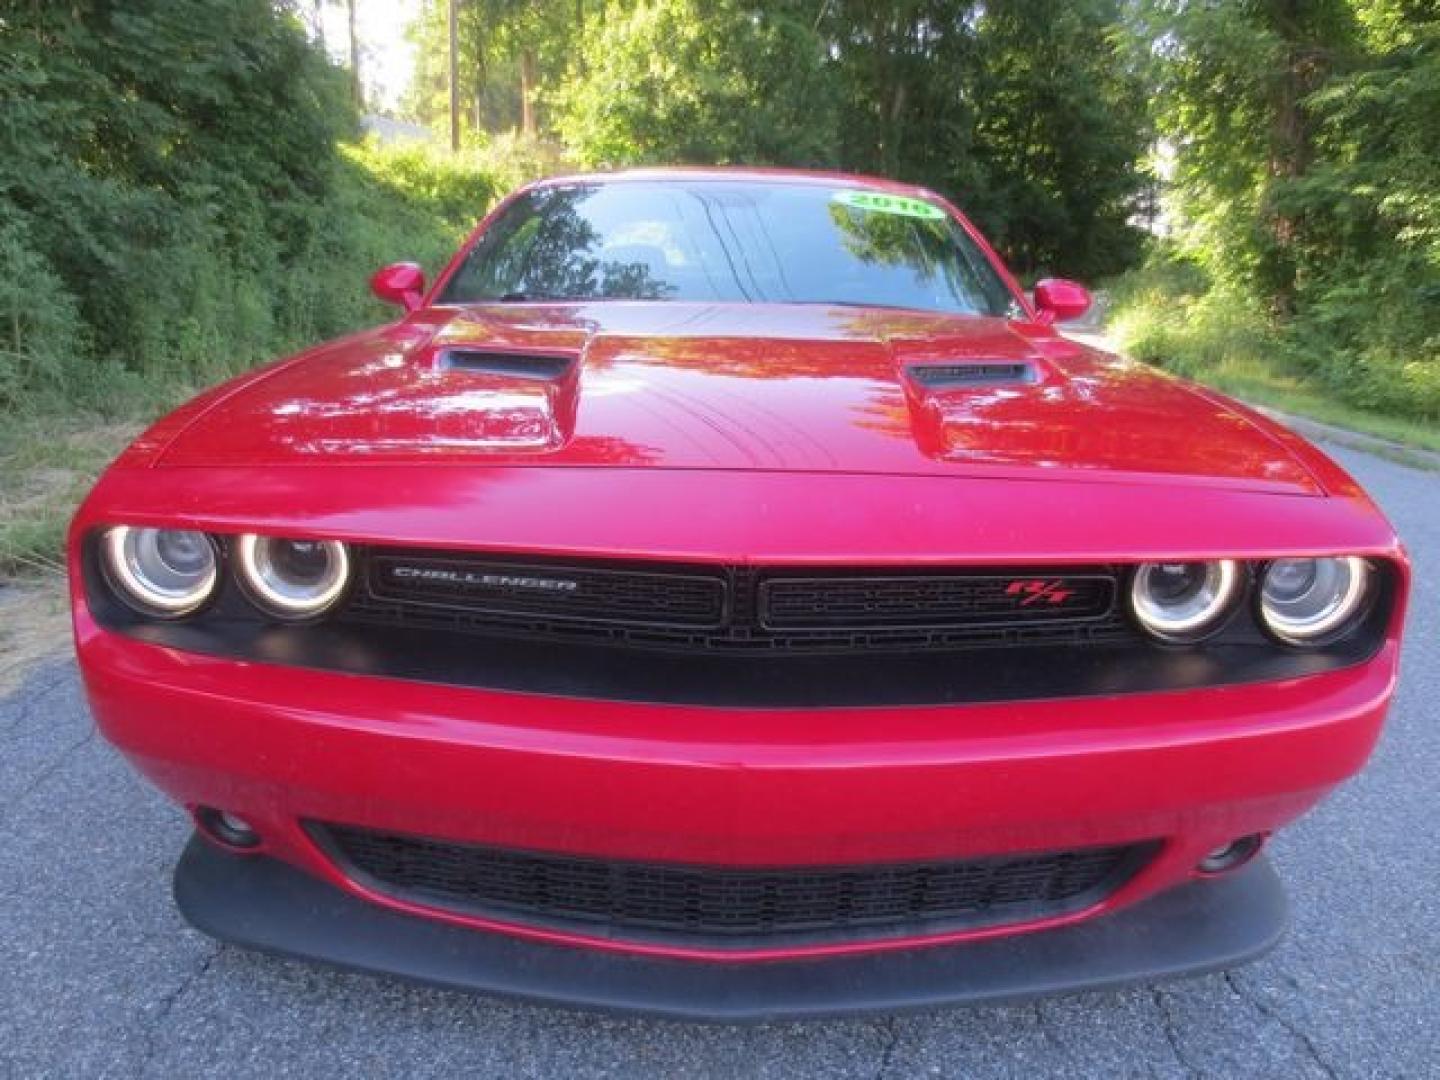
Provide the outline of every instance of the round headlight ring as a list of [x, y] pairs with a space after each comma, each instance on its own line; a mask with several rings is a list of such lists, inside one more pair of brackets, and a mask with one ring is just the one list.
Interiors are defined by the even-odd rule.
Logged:
[[160, 618], [179, 618], [193, 613], [211, 599], [219, 577], [219, 556], [214, 542], [207, 534], [198, 531], [125, 526], [113, 526], [104, 533], [102, 543], [105, 575], [116, 595], [131, 608], [143, 614]]
[[319, 616], [334, 606], [345, 592], [350, 580], [350, 559], [345, 545], [337, 541], [300, 539], [244, 534], [237, 538], [235, 549], [237, 572], [244, 587], [255, 602], [270, 614], [283, 619], [301, 620]]
[[1144, 629], [1155, 638], [1171, 643], [1188, 643], [1200, 640], [1218, 628], [1233, 607], [1242, 585], [1240, 566], [1233, 559], [1200, 562], [1164, 562], [1144, 563], [1137, 567], [1130, 585], [1130, 604], [1133, 614]]
[[1355, 556], [1276, 559], [1268, 564], [1261, 575], [1258, 596], [1260, 620], [1270, 635], [1293, 646], [1322, 644], [1348, 627], [1363, 609], [1371, 591], [1372, 569], [1365, 559]]

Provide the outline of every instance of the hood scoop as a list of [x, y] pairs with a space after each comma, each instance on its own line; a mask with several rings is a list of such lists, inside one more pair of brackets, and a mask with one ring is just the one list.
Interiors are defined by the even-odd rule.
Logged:
[[967, 362], [957, 363], [922, 363], [909, 365], [906, 369], [908, 375], [916, 383], [928, 390], [939, 391], [962, 388], [1033, 384], [1040, 381], [1040, 373], [1035, 364], [1029, 362], [989, 361]]
[[462, 348], [446, 348], [436, 357], [439, 370], [445, 371], [547, 381], [559, 380], [574, 368], [576, 357], [570, 356]]

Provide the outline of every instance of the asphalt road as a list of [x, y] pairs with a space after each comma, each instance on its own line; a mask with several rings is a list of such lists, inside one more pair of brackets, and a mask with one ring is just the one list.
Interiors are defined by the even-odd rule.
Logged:
[[988, 1076], [1319, 1077], [1440, 1076], [1440, 845], [1437, 841], [1440, 712], [1440, 477], [1352, 451], [1334, 450], [1387, 509], [1412, 551], [1417, 569], [1404, 676], [1387, 733], [1368, 771], [1273, 844], [1274, 857], [1292, 892], [1294, 925], [1286, 941], [1266, 959], [1235, 972], [1121, 992], [901, 1018], [734, 1028], [606, 1019], [410, 987], [380, 978], [335, 973], [217, 945], [185, 927], [169, 902], [169, 873], [189, 831], [183, 816], [139, 781], [93, 732], [72, 662], [60, 656], [38, 668], [0, 710], [0, 1076], [321, 1076], [337, 1074], [427, 1076]]

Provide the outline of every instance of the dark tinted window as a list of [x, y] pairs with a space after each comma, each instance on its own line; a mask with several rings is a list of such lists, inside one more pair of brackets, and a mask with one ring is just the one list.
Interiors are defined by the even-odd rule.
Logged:
[[1012, 294], [964, 230], [934, 204], [860, 189], [789, 183], [697, 181], [625, 182], [544, 187], [519, 199], [487, 230], [444, 291], [442, 302], [623, 299], [862, 304], [1002, 316], [1015, 310]]

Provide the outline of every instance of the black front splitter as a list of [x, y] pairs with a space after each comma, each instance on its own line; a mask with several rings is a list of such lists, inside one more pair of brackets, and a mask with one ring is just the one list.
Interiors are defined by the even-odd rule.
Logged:
[[692, 1020], [735, 1022], [883, 1013], [1013, 1000], [1126, 985], [1233, 967], [1265, 954], [1282, 936], [1288, 916], [1283, 888], [1263, 856], [1230, 876], [1184, 885], [1115, 914], [1056, 929], [968, 943], [817, 959], [735, 963], [670, 960], [539, 943], [402, 914], [352, 896], [275, 859], [231, 855], [195, 836], [177, 866], [174, 887], [177, 905], [192, 925], [215, 938], [258, 950], [427, 983], [434, 986], [563, 1006]]

